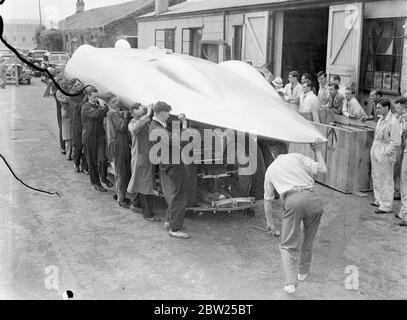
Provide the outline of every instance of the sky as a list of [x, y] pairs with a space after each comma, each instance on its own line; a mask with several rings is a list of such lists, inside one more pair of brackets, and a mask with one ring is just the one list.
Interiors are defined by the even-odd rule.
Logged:
[[[35, 19], [39, 20], [39, 11], [38, 0], [5, 0], [4, 4], [0, 6], [0, 14], [4, 20], [17, 19]], [[41, 0], [42, 16], [43, 20], [49, 20], [58, 21], [62, 20], [68, 16], [74, 14], [76, 9], [76, 0]], [[129, 0], [84, 0], [85, 4], [85, 10], [98, 7], [112, 5], [131, 1]], [[196, 0], [187, 0], [190, 1], [198, 1]], [[197, 0], [200, 1], [204, 0]]]

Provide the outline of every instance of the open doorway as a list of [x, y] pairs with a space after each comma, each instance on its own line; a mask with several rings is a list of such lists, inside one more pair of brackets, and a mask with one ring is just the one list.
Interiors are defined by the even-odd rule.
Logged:
[[[288, 71], [297, 70], [301, 74], [308, 72], [314, 75], [320, 71], [326, 69], [327, 41], [328, 33], [329, 7], [318, 9], [306, 9], [287, 11], [284, 14], [283, 42], [282, 61], [282, 69], [281, 71], [284, 83], [288, 82]], [[316, 81], [316, 77], [314, 77], [314, 84]]]

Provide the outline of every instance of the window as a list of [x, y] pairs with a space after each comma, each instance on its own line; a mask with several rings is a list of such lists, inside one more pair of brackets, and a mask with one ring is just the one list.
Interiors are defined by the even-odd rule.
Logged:
[[190, 56], [200, 57], [201, 55], [201, 48], [202, 32], [202, 28], [189, 28], [187, 29], [183, 29], [182, 32], [182, 53], [192, 55]]
[[362, 88], [368, 90], [372, 88], [382, 89], [384, 92], [398, 94], [400, 91], [400, 79], [402, 60], [404, 25], [404, 19], [375, 19], [365, 21], [365, 35], [363, 44], [362, 65]]
[[239, 25], [235, 25], [237, 26], [233, 26], [233, 59], [236, 60], [241, 60], [242, 58], [242, 42], [243, 26]]
[[175, 29], [156, 29], [155, 32], [155, 46], [162, 48], [171, 49], [174, 53], [175, 51]]

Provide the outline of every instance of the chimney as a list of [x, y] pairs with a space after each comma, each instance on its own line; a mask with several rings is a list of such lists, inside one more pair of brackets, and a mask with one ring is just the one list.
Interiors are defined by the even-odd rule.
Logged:
[[155, 15], [158, 15], [162, 13], [167, 11], [169, 6], [169, 0], [155, 0]]
[[76, 14], [83, 12], [84, 12], [85, 4], [83, 0], [77, 0], [76, 7]]

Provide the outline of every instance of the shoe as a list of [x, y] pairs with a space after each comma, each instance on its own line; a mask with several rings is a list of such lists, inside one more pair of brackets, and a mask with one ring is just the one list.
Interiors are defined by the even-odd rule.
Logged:
[[169, 222], [166, 221], [164, 224], [164, 229], [169, 230], [170, 229], [170, 225]]
[[298, 281], [305, 281], [307, 278], [309, 274], [307, 273], [305, 274], [298, 274]]
[[395, 194], [393, 198], [393, 200], [401, 200], [401, 196], [399, 194]]
[[397, 214], [393, 215], [395, 216], [395, 218], [402, 220], [404, 220]]
[[177, 230], [179, 231], [174, 231], [170, 230], [169, 233], [170, 236], [180, 239], [186, 239], [190, 238], [190, 235], [181, 231]]
[[127, 203], [130, 207], [131, 204], [131, 200], [127, 198], [124, 198], [123, 202]]
[[108, 180], [104, 181], [101, 182], [103, 183], [109, 188], [113, 187], [113, 183]]
[[393, 212], [391, 211], [385, 211], [381, 209], [378, 209], [374, 211], [376, 212], [374, 213], [379, 214], [385, 214]]
[[94, 185], [94, 189], [101, 192], [107, 192], [107, 190], [101, 185]]
[[156, 217], [144, 217], [145, 220], [152, 222], [158, 222], [162, 221], [160, 218]]
[[67, 159], [68, 161], [72, 161], [74, 159], [70, 156], [68, 156]]
[[375, 202], [370, 202], [370, 205], [378, 207], [380, 206]]
[[405, 227], [407, 226], [407, 221], [403, 221], [397, 225]]
[[130, 208], [130, 205], [127, 203], [123, 201], [117, 203], [120, 205], [118, 206], [128, 209]]
[[66, 155], [66, 151], [63, 149], [60, 150], [61, 154]]
[[118, 196], [119, 195], [115, 194], [114, 193], [113, 198], [116, 202], [118, 200]]
[[293, 285], [287, 285], [284, 287], [284, 291], [288, 294], [294, 294], [296, 290], [295, 286]]
[[84, 168], [82, 172], [88, 175], [89, 175], [89, 171], [85, 169]]
[[74, 165], [74, 168], [75, 172], [79, 173], [80, 172], [80, 168], [78, 166]]

